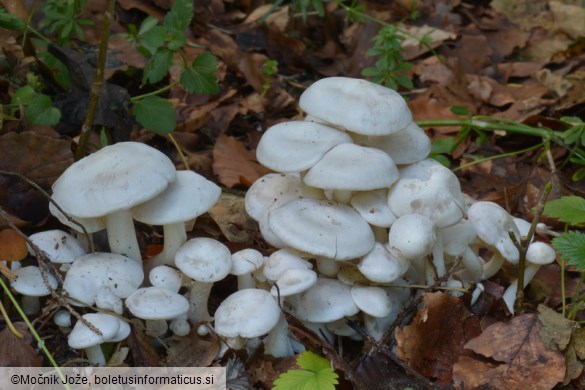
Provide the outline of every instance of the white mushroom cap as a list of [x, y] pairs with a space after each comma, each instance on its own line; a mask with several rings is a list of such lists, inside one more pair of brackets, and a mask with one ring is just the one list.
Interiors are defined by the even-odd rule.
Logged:
[[108, 314], [98, 313], [89, 313], [82, 316], [86, 321], [101, 331], [102, 335], [99, 335], [86, 326], [81, 320], [77, 322], [69, 335], [68, 343], [71, 348], [78, 349], [83, 349], [101, 344], [110, 340], [118, 333], [121, 321], [114, 316]]
[[[50, 295], [51, 291], [47, 287], [44, 282], [39, 267], [35, 266], [26, 266], [13, 271], [17, 278], [10, 281], [12, 288], [19, 293], [31, 297], [38, 297]], [[53, 289], [57, 289], [58, 283], [55, 277], [49, 273], [45, 273], [50, 287]]]
[[52, 197], [66, 212], [78, 217], [100, 217], [120, 210], [127, 209], [151, 199], [163, 191], [176, 177], [175, 168], [171, 160], [165, 155], [156, 149], [139, 142], [123, 142], [105, 147], [70, 166], [57, 180], [54, 184]]
[[155, 267], [150, 271], [149, 276], [149, 280], [152, 286], [162, 287], [176, 293], [180, 290], [182, 279], [181, 273], [175, 269], [171, 267], [162, 265]]
[[371, 286], [353, 286], [351, 289], [351, 294], [354, 304], [362, 311], [370, 316], [379, 318], [388, 316], [392, 311], [393, 302], [389, 295], [388, 291], [382, 288]]
[[413, 122], [406, 127], [395, 133], [388, 135], [376, 137], [369, 137], [367, 140], [367, 145], [381, 150], [385, 152], [391, 157], [395, 164], [410, 164], [426, 159], [431, 150], [431, 143], [429, 137], [424, 133], [426, 132]]
[[177, 179], [172, 183], [161, 193], [149, 201], [140, 204], [132, 209], [133, 218], [146, 224], [157, 225], [165, 225], [188, 221], [193, 219], [208, 211], [217, 201], [221, 193], [221, 189], [217, 185], [198, 174], [192, 171], [177, 171]]
[[83, 232], [83, 229], [80, 228], [79, 224], [83, 225], [87, 233], [94, 233], [102, 230], [106, 228], [106, 223], [105, 218], [101, 217], [91, 218], [72, 217], [78, 224], [70, 221], [54, 206], [51, 201], [49, 204], [49, 210], [51, 214], [57, 218], [60, 222], [74, 230], [78, 232]]
[[505, 259], [514, 264], [518, 262], [519, 258], [519, 252], [510, 237], [509, 232], [513, 232], [518, 240], [520, 237], [520, 233], [511, 215], [496, 203], [484, 201], [479, 201], [470, 206], [468, 212], [468, 219], [477, 233], [478, 237], [486, 244], [497, 250]]
[[556, 257], [556, 253], [554, 249], [549, 245], [542, 242], [533, 242], [528, 246], [526, 254], [526, 260], [531, 263], [537, 265], [545, 265], [550, 264], [554, 261]]
[[65, 310], [58, 310], [55, 314], [53, 318], [55, 323], [58, 327], [66, 328], [70, 327], [72, 323], [71, 320], [71, 315], [69, 311]]
[[363, 191], [390, 187], [398, 178], [398, 171], [392, 159], [385, 153], [378, 149], [347, 143], [336, 146], [325, 154], [306, 174], [302, 180], [307, 184], [316, 188], [336, 190]]
[[428, 218], [420, 214], [407, 214], [397, 219], [391, 227], [389, 234], [389, 239], [388, 243], [390, 247], [394, 249], [402, 256], [407, 259], [418, 259], [430, 253], [437, 239], [434, 223]]
[[392, 282], [401, 277], [408, 269], [410, 265], [410, 261], [407, 260], [394, 251], [390, 250], [380, 243], [376, 243], [373, 249], [361, 259], [357, 266], [360, 271], [368, 280], [379, 283], [385, 283]]
[[293, 269], [312, 269], [312, 264], [308, 261], [303, 259], [296, 253], [290, 249], [285, 248], [276, 251], [271, 254], [265, 262], [262, 268], [263, 275], [268, 281], [275, 282], [286, 270]]
[[285, 299], [285, 306], [298, 320], [319, 323], [325, 323], [337, 320], [346, 316], [351, 316], [359, 312], [359, 308], [355, 305], [351, 296], [351, 287], [337, 280], [331, 279], [320, 278], [315, 285], [302, 293], [290, 296]]
[[184, 297], [165, 288], [159, 287], [148, 287], [138, 289], [125, 300], [125, 304], [132, 314], [139, 318], [147, 320], [166, 320], [174, 318], [187, 313], [189, 309], [189, 301]]
[[305, 198], [291, 201], [270, 211], [268, 218], [270, 228], [275, 235], [292, 248], [315, 255], [340, 260], [346, 260], [363, 256], [373, 248], [375, 240], [373, 232], [367, 222], [351, 207], [321, 200], [303, 199]]
[[258, 337], [267, 334], [277, 323], [281, 314], [278, 304], [268, 291], [257, 289], [245, 289], [236, 292], [228, 297], [220, 304], [215, 313], [215, 330], [220, 336], [227, 337], [240, 337], [249, 338]]
[[300, 172], [308, 169], [320, 160], [326, 152], [335, 146], [344, 143], [352, 143], [352, 139], [348, 134], [341, 131], [321, 124], [304, 121], [291, 121], [277, 124], [269, 128], [261, 138], [256, 151], [258, 162], [276, 172]]
[[466, 207], [462, 195], [459, 180], [453, 172], [434, 160], [426, 159], [400, 169], [400, 178], [391, 188], [388, 195], [388, 202], [391, 210], [397, 216], [402, 216], [406, 214], [421, 214], [429, 218], [439, 227], [443, 227], [453, 225], [463, 218]]
[[264, 262], [264, 257], [261, 252], [251, 248], [247, 248], [239, 251], [232, 254], [232, 263], [230, 273], [234, 275], [239, 275], [251, 273], [253, 272], [262, 266]]
[[388, 189], [378, 189], [369, 191], [359, 192], [353, 195], [350, 202], [352, 207], [371, 225], [382, 227], [390, 227], [397, 218], [390, 209], [387, 202]]
[[469, 247], [470, 244], [474, 241], [477, 236], [472, 224], [467, 219], [463, 219], [454, 225], [439, 229], [443, 242], [443, 249], [446, 254], [453, 256], [458, 256], [465, 252]]
[[[71, 263], [79, 257], [87, 253], [78, 240], [70, 234], [60, 230], [49, 230], [33, 234], [29, 238], [37, 247], [47, 254], [50, 261], [56, 263]], [[29, 247], [29, 253], [33, 252]]]
[[213, 239], [200, 237], [189, 240], [177, 251], [175, 258], [175, 264], [184, 274], [194, 280], [202, 282], [214, 282], [224, 279], [229, 273], [232, 265], [231, 254], [228, 248], [221, 243]]
[[302, 110], [321, 121], [326, 122], [338, 127], [362, 134], [371, 135], [381, 135], [394, 133], [408, 126], [412, 121], [412, 115], [403, 98], [396, 92], [380, 85], [365, 80], [342, 77], [328, 77], [314, 83], [301, 95], [299, 103]]
[[270, 173], [256, 180], [248, 190], [245, 196], [245, 207], [246, 211], [250, 217], [257, 221], [271, 209], [294, 199], [302, 198], [302, 189], [301, 180], [299, 174], [294, 174]]
[[273, 286], [269, 292], [275, 297], [285, 297], [305, 291], [317, 283], [317, 275], [314, 271], [304, 268], [293, 269], [286, 269], [274, 283], [279, 287]]
[[111, 253], [91, 253], [78, 258], [67, 272], [63, 285], [64, 290], [68, 292], [69, 296], [74, 299], [73, 304], [80, 304], [75, 301], [79, 301], [83, 304], [90, 306], [94, 304], [97, 293], [103, 287], [108, 287], [118, 298], [126, 298], [139, 287], [144, 278], [142, 266], [133, 260], [125, 256]]

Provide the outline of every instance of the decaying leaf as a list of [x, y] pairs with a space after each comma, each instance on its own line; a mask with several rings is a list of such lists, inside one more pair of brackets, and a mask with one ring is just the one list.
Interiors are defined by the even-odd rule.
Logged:
[[244, 206], [244, 197], [224, 192], [214, 206], [208, 212], [212, 219], [216, 222], [224, 236], [230, 242], [252, 243], [254, 238], [253, 233], [257, 231], [257, 223], [249, 217], [245, 211]]
[[567, 319], [561, 314], [543, 305], [539, 305], [538, 308], [539, 313], [538, 318], [542, 325], [540, 332], [540, 336], [545, 346], [550, 349], [555, 350], [564, 351], [571, 340], [572, 331], [577, 327], [577, 323]]
[[26, 335], [29, 336], [24, 339], [19, 339], [6, 326], [0, 333], [0, 367], [40, 367], [43, 365], [43, 361], [42, 357], [38, 355], [34, 348], [30, 344], [32, 340], [28, 331], [26, 324], [20, 322], [14, 324], [15, 328]]
[[[548, 349], [544, 344], [540, 336], [542, 326], [536, 314], [525, 314], [514, 318], [507, 323], [498, 322], [485, 329], [482, 334], [468, 342], [465, 347], [482, 356], [478, 357], [462, 356], [453, 367], [453, 378], [455, 387], [459, 389], [470, 389], [484, 386], [495, 389], [551, 389], [565, 378], [565, 359], [560, 352]], [[484, 358], [491, 359], [487, 362]]]
[[452, 371], [453, 364], [457, 361], [467, 341], [480, 334], [479, 318], [468, 311], [460, 299], [441, 292], [425, 293], [423, 298], [424, 306], [416, 315], [410, 325], [396, 331], [397, 349], [397, 355], [418, 372], [430, 379], [436, 379], [437, 385], [445, 385], [451, 383]]
[[219, 350], [220, 344], [219, 339], [213, 334], [203, 337], [199, 336], [195, 330], [192, 330], [188, 336], [171, 341], [167, 353], [167, 358], [165, 359], [164, 366], [185, 367], [207, 367], [211, 365]]

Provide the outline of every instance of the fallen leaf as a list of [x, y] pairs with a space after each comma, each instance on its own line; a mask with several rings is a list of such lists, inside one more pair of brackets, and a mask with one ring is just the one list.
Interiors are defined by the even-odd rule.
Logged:
[[538, 307], [538, 317], [542, 325], [540, 332], [540, 336], [545, 346], [550, 349], [564, 351], [567, 347], [571, 339], [572, 332], [578, 325], [576, 322], [568, 320], [561, 314], [541, 304]]
[[445, 385], [451, 383], [453, 365], [459, 358], [466, 342], [480, 333], [479, 318], [468, 311], [460, 299], [441, 292], [425, 293], [423, 297], [424, 306], [416, 315], [410, 325], [396, 329], [397, 355], [419, 373], [432, 380], [436, 379], [436, 385]]
[[203, 337], [198, 335], [195, 327], [193, 327], [189, 335], [171, 340], [167, 352], [167, 356], [164, 362], [164, 366], [177, 367], [209, 367], [215, 359], [220, 347], [220, 343], [218, 337], [212, 333]]
[[219, 227], [223, 234], [229, 242], [237, 242], [250, 244], [254, 241], [254, 237], [258, 230], [257, 223], [251, 218], [247, 214], [244, 207], [244, 197], [224, 192], [214, 206], [208, 212], [211, 217]]
[[220, 134], [217, 138], [213, 152], [213, 171], [218, 177], [221, 184], [230, 187], [247, 183], [250, 184], [254, 182], [262, 176], [270, 172], [269, 170], [258, 163], [255, 158], [254, 152], [246, 149], [244, 145], [235, 138]]
[[16, 329], [25, 334], [25, 339], [19, 339], [6, 326], [0, 333], [0, 344], [3, 348], [0, 348], [0, 367], [41, 367], [43, 364], [43, 359], [30, 344], [32, 341], [26, 324], [19, 322], [14, 324]]
[[[507, 323], [498, 322], [485, 329], [482, 334], [468, 342], [465, 347], [485, 358], [462, 356], [453, 368], [453, 378], [455, 387], [459, 389], [471, 389], [484, 386], [495, 389], [528, 389], [542, 390], [551, 389], [565, 378], [565, 359], [560, 352], [551, 350], [546, 347], [540, 337], [541, 324], [536, 314], [525, 314], [514, 318]], [[492, 359], [487, 363], [484, 358]]]
[[156, 367], [161, 366], [161, 359], [156, 349], [152, 344], [152, 338], [146, 335], [143, 330], [145, 327], [142, 321], [138, 319], [133, 319], [131, 322], [132, 331], [126, 341], [131, 353], [133, 362], [135, 367]]
[[19, 261], [26, 257], [28, 252], [27, 244], [25, 240], [17, 231], [8, 228], [0, 231], [0, 260], [7, 261]]

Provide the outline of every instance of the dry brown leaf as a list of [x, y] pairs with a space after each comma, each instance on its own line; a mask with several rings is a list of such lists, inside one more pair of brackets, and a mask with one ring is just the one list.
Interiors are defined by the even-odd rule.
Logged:
[[161, 366], [161, 358], [158, 352], [152, 343], [152, 338], [146, 335], [143, 331], [145, 327], [142, 321], [138, 319], [131, 320], [132, 331], [126, 341], [132, 355], [132, 359], [135, 367], [156, 367]]
[[163, 366], [180, 367], [209, 367], [214, 360], [219, 350], [220, 342], [217, 336], [212, 333], [204, 337], [199, 336], [196, 331], [197, 327], [195, 325], [188, 336], [174, 339], [170, 342], [165, 361]]
[[17, 231], [8, 228], [0, 231], [0, 258], [4, 261], [19, 261], [26, 257], [28, 253], [28, 249], [27, 244], [25, 240]]
[[258, 163], [255, 158], [254, 152], [246, 149], [244, 145], [235, 138], [220, 134], [216, 141], [213, 153], [213, 168], [214, 172], [218, 177], [220, 182], [227, 187], [232, 187], [236, 185], [250, 185], [260, 177], [270, 172], [269, 170]]
[[541, 304], [537, 307], [539, 313], [538, 317], [542, 325], [540, 332], [540, 336], [544, 344], [547, 348], [562, 351], [566, 349], [571, 339], [572, 332], [578, 325], [576, 322], [568, 320], [561, 314]]
[[211, 217], [216, 223], [225, 237], [230, 242], [238, 242], [251, 244], [254, 240], [254, 235], [258, 230], [257, 223], [246, 214], [244, 206], [244, 197], [229, 193], [223, 192], [218, 201], [208, 212]]
[[16, 329], [28, 336], [23, 339], [17, 338], [6, 326], [0, 333], [0, 367], [40, 367], [43, 365], [43, 361], [42, 357], [38, 355], [34, 348], [28, 344], [31, 342], [29, 333], [26, 324], [19, 322], [14, 324]]
[[507, 323], [498, 322], [485, 329], [481, 335], [469, 341], [465, 347], [492, 361], [487, 363], [485, 359], [462, 356], [453, 368], [453, 377], [456, 388], [470, 389], [485, 386], [496, 389], [528, 389], [542, 390], [551, 389], [565, 378], [565, 359], [560, 352], [547, 349], [540, 337], [541, 324], [536, 314], [525, 314], [514, 318]]
[[479, 318], [468, 311], [460, 299], [441, 292], [425, 293], [423, 297], [424, 307], [416, 314], [411, 324], [401, 329], [396, 329], [397, 355], [418, 372], [430, 379], [436, 379], [436, 385], [445, 385], [451, 383], [453, 365], [459, 358], [466, 342], [480, 333]]

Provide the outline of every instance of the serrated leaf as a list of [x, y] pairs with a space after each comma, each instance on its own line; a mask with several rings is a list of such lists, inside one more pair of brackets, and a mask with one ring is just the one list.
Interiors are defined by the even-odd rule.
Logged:
[[48, 126], [56, 125], [59, 121], [62, 113], [56, 108], [52, 106], [52, 102], [49, 96], [43, 95], [42, 94], [33, 97], [27, 107], [26, 114], [27, 119], [30, 124], [38, 124]]
[[329, 360], [309, 351], [305, 351], [297, 356], [296, 363], [300, 367], [304, 370], [290, 370], [280, 375], [274, 383], [273, 390], [291, 390], [295, 389], [320, 390], [333, 390], [338, 382], [338, 375], [331, 367]]
[[165, 27], [159, 26], [152, 26], [147, 30], [139, 35], [140, 44], [152, 55], [156, 53], [158, 49], [162, 47], [165, 41], [166, 31]]
[[193, 0], [175, 0], [171, 9], [165, 16], [164, 21], [165, 26], [173, 28], [178, 30], [184, 32], [186, 28], [190, 25], [193, 15]]
[[580, 225], [585, 224], [585, 199], [578, 196], [565, 196], [565, 197], [547, 202], [544, 209], [544, 214], [550, 217], [556, 218], [563, 222], [573, 225]]
[[167, 74], [169, 69], [172, 64], [172, 52], [167, 49], [161, 48], [149, 59], [146, 66], [145, 66], [143, 78], [144, 82], [155, 83], [163, 79]]
[[215, 75], [215, 71], [217, 67], [217, 60], [210, 52], [204, 52], [197, 57], [193, 62], [191, 67], [185, 69], [180, 78], [180, 83], [189, 93], [205, 95], [211, 95], [219, 92], [219, 88], [217, 84], [217, 79]]
[[331, 364], [329, 360], [318, 355], [310, 351], [306, 351], [306, 352], [299, 354], [296, 360], [297, 365], [303, 369], [315, 372], [325, 368], [331, 368]]
[[552, 245], [570, 265], [576, 266], [578, 270], [585, 271], [585, 234], [571, 230], [570, 232], [564, 233], [552, 240]]
[[176, 110], [168, 100], [155, 96], [149, 96], [136, 103], [135, 108], [136, 120], [147, 129], [155, 133], [163, 135], [170, 133], [176, 128]]
[[[158, 20], [154, 17], [153, 16], [149, 16], [144, 19], [140, 25], [138, 32], [139, 36], [146, 33], [152, 29], [158, 24]], [[135, 30], [135, 25], [129, 25], [134, 27]]]

